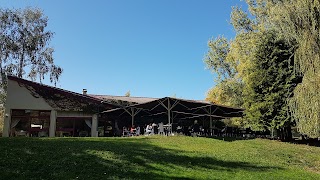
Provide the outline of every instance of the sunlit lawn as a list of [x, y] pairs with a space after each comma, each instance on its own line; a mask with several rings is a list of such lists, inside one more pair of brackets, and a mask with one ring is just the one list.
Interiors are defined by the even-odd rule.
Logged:
[[0, 138], [0, 179], [320, 179], [320, 149], [316, 147], [311, 147], [261, 139], [248, 140], [226, 141], [216, 139], [176, 136], [171, 137], [149, 136], [151, 137], [123, 138], [10, 138]]

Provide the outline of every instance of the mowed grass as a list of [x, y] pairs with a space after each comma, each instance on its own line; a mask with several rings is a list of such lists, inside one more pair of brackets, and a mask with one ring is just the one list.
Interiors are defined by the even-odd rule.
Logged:
[[0, 138], [0, 179], [271, 179], [320, 179], [320, 148], [303, 145], [298, 145], [262, 139], [227, 141], [209, 138], [202, 138], [178, 136], [166, 137], [150, 136], [148, 137], [113, 138]]

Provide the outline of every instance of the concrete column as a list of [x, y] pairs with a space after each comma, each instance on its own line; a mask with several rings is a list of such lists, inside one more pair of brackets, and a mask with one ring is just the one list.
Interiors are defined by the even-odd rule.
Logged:
[[57, 111], [53, 110], [51, 110], [50, 119], [49, 135], [49, 137], [55, 137], [56, 127], [56, 123]]
[[4, 120], [3, 132], [2, 137], [9, 137], [10, 131], [11, 127], [10, 129], [11, 119], [11, 111], [9, 109], [5, 109]]
[[97, 132], [98, 128], [98, 115], [96, 114], [95, 113], [92, 117], [92, 122], [91, 133], [91, 137], [98, 137], [98, 130]]

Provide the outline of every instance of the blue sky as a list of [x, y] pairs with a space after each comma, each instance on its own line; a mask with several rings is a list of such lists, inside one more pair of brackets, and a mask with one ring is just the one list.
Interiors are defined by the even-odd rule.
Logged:
[[[237, 5], [246, 8], [245, 2], [238, 0], [99, 0], [63, 0], [45, 1], [23, 0], [1, 0], [0, 7], [19, 8], [28, 6], [41, 8], [49, 19], [48, 30], [55, 32], [51, 45], [55, 50], [54, 56], [56, 64], [61, 66], [64, 70], [57, 87], [77, 92], [81, 92], [83, 88], [88, 89], [88, 93], [93, 94], [123, 95], [130, 90], [132, 96], [155, 97], [174, 96], [189, 99], [204, 99], [207, 91], [214, 86], [213, 75], [210, 71], [205, 69], [203, 58], [208, 50], [207, 43], [210, 38], [222, 35], [228, 38], [233, 38], [235, 33], [229, 22], [231, 7]], [[50, 84], [48, 80], [44, 83]]]

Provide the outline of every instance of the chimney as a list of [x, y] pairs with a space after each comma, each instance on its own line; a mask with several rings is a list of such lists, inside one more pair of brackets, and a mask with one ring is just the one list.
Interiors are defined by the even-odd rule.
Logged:
[[83, 95], [87, 95], [87, 89], [83, 89]]

